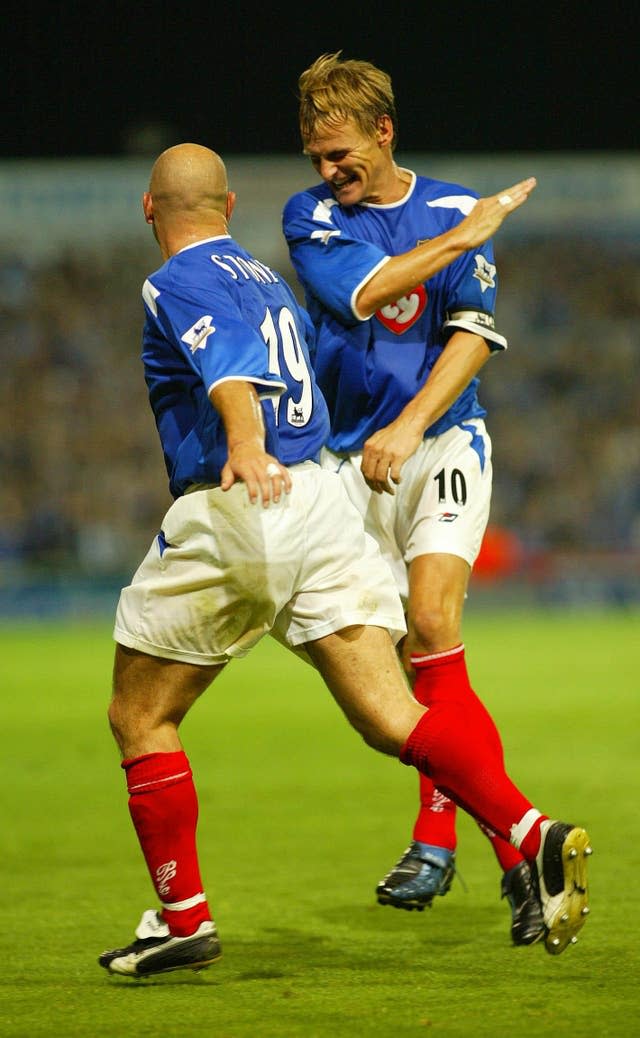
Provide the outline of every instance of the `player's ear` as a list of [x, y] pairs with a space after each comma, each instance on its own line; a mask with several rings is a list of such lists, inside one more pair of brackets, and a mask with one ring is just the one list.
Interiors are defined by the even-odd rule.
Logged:
[[153, 201], [150, 192], [144, 192], [142, 198], [142, 205], [146, 223], [152, 224], [154, 220], [153, 213]]
[[235, 192], [231, 191], [227, 191], [227, 195], [226, 208], [225, 215], [228, 222], [230, 220], [235, 207], [237, 197]]
[[384, 115], [377, 120], [376, 135], [378, 143], [382, 146], [391, 146], [393, 142], [394, 134], [393, 122], [390, 116]]

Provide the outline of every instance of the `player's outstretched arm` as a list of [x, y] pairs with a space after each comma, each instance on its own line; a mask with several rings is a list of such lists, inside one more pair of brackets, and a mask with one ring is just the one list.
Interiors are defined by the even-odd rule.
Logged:
[[390, 258], [360, 290], [356, 303], [357, 313], [365, 320], [380, 308], [396, 301], [412, 291], [419, 284], [426, 281], [471, 248], [478, 247], [495, 233], [509, 214], [524, 204], [536, 185], [536, 178], [530, 177], [492, 196], [479, 199], [469, 214], [455, 227], [441, 235], [417, 246], [408, 252]]

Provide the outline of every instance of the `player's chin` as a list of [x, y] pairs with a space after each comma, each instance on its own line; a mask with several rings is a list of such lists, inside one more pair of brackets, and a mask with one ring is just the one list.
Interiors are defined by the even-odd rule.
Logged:
[[348, 181], [338, 186], [334, 184], [331, 185], [333, 193], [339, 203], [346, 206], [357, 204], [362, 201], [363, 193], [362, 186], [360, 182], [357, 178], [353, 178]]

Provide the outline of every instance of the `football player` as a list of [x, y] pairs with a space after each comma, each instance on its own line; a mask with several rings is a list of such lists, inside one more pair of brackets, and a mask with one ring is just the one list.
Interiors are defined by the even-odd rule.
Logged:
[[[462, 637], [462, 614], [470, 575], [488, 521], [492, 480], [491, 443], [478, 394], [478, 373], [489, 358], [508, 347], [494, 320], [497, 274], [491, 240], [465, 240], [466, 217], [484, 205], [469, 188], [422, 176], [394, 162], [398, 118], [390, 76], [367, 61], [342, 60], [340, 52], [321, 56], [299, 77], [301, 142], [321, 182], [289, 199], [284, 211], [283, 229], [317, 334], [313, 365], [330, 411], [331, 431], [321, 464], [338, 474], [391, 567], [407, 611], [408, 635], [402, 646], [403, 663], [417, 699], [428, 707], [436, 694], [464, 704], [472, 694]], [[420, 807], [407, 850], [376, 889], [379, 903], [419, 911], [449, 890], [455, 872], [456, 806], [425, 774], [420, 776]], [[544, 924], [530, 868], [516, 849], [484, 825], [502, 870], [501, 891], [511, 905], [511, 934], [514, 944], [532, 944], [544, 935]], [[499, 197], [505, 216], [535, 188], [532, 177]]]

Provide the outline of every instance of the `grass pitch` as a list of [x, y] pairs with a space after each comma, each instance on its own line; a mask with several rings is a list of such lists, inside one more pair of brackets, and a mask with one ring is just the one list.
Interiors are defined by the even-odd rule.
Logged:
[[374, 886], [407, 845], [415, 812], [417, 781], [413, 772], [365, 747], [344, 720], [315, 673], [267, 639], [245, 660], [231, 665], [194, 708], [181, 729], [199, 787], [201, 869], [223, 943], [223, 959], [202, 974], [176, 973], [138, 983], [108, 976], [95, 963], [100, 951], [130, 940], [142, 910], [156, 903], [128, 816], [124, 777], [105, 721], [112, 657], [111, 624], [0, 627], [3, 711], [2, 969], [0, 973], [0, 1034], [8, 1038], [214, 1035], [218, 1038], [412, 1038], [435, 1036], [633, 1034], [640, 1028], [639, 964], [638, 679], [640, 657], [637, 613], [476, 614], [468, 612], [464, 631], [472, 680], [501, 728], [510, 774], [540, 809], [587, 826], [596, 849], [591, 864], [591, 916], [577, 947], [554, 959], [540, 947], [513, 949], [509, 943], [509, 909], [499, 901], [499, 872], [489, 845], [468, 817], [460, 814], [458, 862], [467, 890], [458, 882], [429, 912], [407, 913], [375, 905]]

